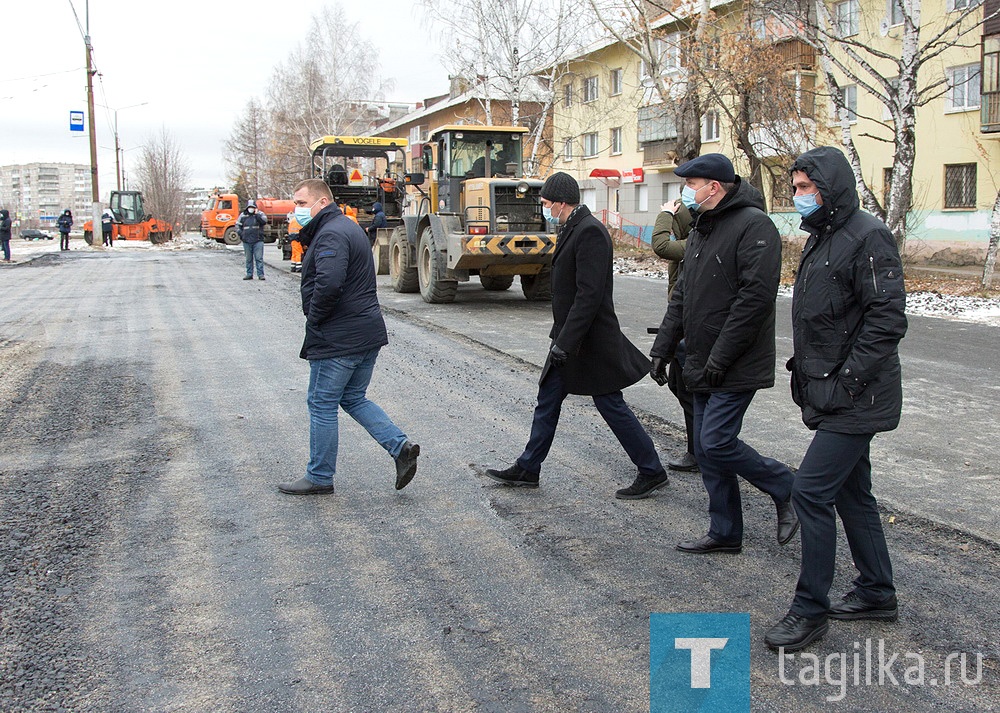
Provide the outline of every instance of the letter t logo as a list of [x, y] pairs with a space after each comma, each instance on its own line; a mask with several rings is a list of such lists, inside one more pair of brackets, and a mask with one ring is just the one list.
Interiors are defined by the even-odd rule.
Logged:
[[690, 684], [691, 688], [711, 688], [711, 651], [715, 649], [724, 649], [729, 638], [674, 638], [675, 649], [689, 649], [691, 653], [691, 667]]

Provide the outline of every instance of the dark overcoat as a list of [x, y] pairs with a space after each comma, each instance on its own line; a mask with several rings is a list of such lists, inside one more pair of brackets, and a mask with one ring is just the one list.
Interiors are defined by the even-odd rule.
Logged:
[[[613, 304], [613, 251], [611, 238], [605, 226], [593, 216], [585, 205], [579, 205], [560, 231], [553, 260], [551, 277], [553, 324], [549, 337], [570, 356], [561, 368], [568, 394], [599, 395], [613, 393], [637, 382], [649, 372], [649, 360], [628, 339], [621, 331]], [[551, 364], [547, 358], [542, 375], [543, 380], [548, 373]]]

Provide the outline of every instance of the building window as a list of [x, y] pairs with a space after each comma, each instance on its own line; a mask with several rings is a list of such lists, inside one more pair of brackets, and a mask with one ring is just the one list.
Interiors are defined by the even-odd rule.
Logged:
[[847, 37], [857, 35], [859, 31], [859, 11], [858, 0], [845, 0], [847, 1], [837, 3], [834, 7], [834, 23], [839, 37]]
[[426, 141], [427, 137], [427, 127], [419, 125], [410, 128], [409, 133], [409, 139], [408, 144], [413, 145]]
[[598, 99], [598, 76], [592, 76], [584, 79], [583, 86], [583, 103], [587, 103], [592, 102]]
[[573, 104], [573, 98], [574, 93], [572, 84], [565, 84], [564, 87], [564, 105], [567, 107], [571, 107]]
[[882, 199], [884, 208], [888, 209], [892, 177], [892, 167], [885, 167], [883, 170], [883, 190]]
[[599, 152], [599, 142], [598, 133], [588, 133], [583, 136], [584, 150], [583, 158], [591, 158], [597, 156]]
[[610, 151], [611, 155], [618, 155], [622, 153], [622, 131], [621, 127], [611, 128], [610, 135]]
[[623, 70], [619, 68], [611, 70], [610, 75], [610, 95], [614, 96], [622, 94], [622, 88]]
[[904, 20], [902, 4], [902, 0], [888, 0], [888, 11], [887, 13], [890, 26], [903, 24]]
[[966, 10], [978, 6], [982, 0], [948, 0], [947, 5], [948, 11]]
[[979, 108], [981, 103], [980, 90], [980, 64], [970, 64], [961, 66], [949, 68], [946, 71], [948, 82], [947, 105], [950, 110], [966, 110]]
[[720, 133], [719, 128], [719, 117], [717, 112], [713, 111], [709, 111], [704, 116], [702, 122], [702, 142], [709, 142], [718, 141]]
[[573, 145], [574, 142], [572, 138], [568, 138], [564, 140], [563, 157], [564, 161], [569, 161], [573, 160], [574, 156]]
[[580, 188], [581, 198], [581, 204], [586, 205], [592, 212], [597, 211], [597, 192], [595, 188]]
[[636, 185], [636, 198], [637, 212], [648, 212], [648, 186], [643, 184], [641, 185]]
[[777, 211], [790, 210], [794, 210], [793, 191], [790, 178], [787, 171], [778, 171], [771, 176], [772, 200], [772, 208]]
[[643, 143], [656, 141], [673, 140], [678, 136], [674, 114], [661, 104], [639, 108], [638, 115], [638, 142]]
[[976, 205], [977, 164], [961, 164], [945, 165], [945, 185], [944, 208], [949, 209], [974, 209]]
[[[893, 96], [898, 96], [899, 82], [899, 77], [897, 76], [892, 78], [888, 78], [889, 83], [893, 86]], [[893, 118], [891, 111], [888, 105], [883, 105], [883, 113], [882, 118], [886, 121], [891, 121]]]
[[836, 112], [839, 121], [843, 119], [845, 113], [848, 120], [853, 123], [857, 121], [857, 86], [852, 84], [840, 87], [840, 94], [843, 108]]
[[[666, 74], [678, 71], [681, 67], [681, 32], [673, 32], [662, 38], [658, 38], [654, 42], [653, 50], [656, 54], [656, 60], [659, 64], [660, 74]], [[640, 75], [643, 79], [650, 77], [651, 73], [647, 63], [644, 58], [641, 63]]]

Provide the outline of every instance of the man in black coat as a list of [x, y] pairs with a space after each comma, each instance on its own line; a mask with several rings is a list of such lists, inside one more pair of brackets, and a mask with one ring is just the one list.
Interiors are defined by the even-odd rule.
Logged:
[[607, 230], [580, 201], [580, 192], [576, 179], [561, 171], [548, 177], [541, 191], [541, 203], [546, 219], [560, 227], [552, 264], [551, 285], [554, 323], [549, 335], [552, 341], [540, 378], [538, 397], [528, 444], [513, 466], [503, 470], [487, 469], [486, 476], [510, 486], [538, 487], [540, 469], [554, 439], [562, 403], [568, 394], [589, 395], [638, 470], [637, 476], [631, 485], [616, 492], [618, 499], [643, 499], [668, 483], [668, 477], [650, 438], [623, 399], [622, 389], [641, 380], [650, 363], [621, 331], [613, 305], [612, 243]]
[[310, 457], [305, 476], [296, 481], [278, 485], [282, 492], [299, 495], [333, 493], [338, 449], [338, 412], [341, 407], [353, 418], [393, 457], [396, 467], [396, 490], [404, 488], [414, 477], [420, 450], [366, 394], [380, 349], [389, 342], [376, 291], [376, 279], [370, 246], [365, 231], [338, 208], [326, 183], [319, 179], [308, 179], [298, 184], [293, 195], [296, 221], [302, 226], [300, 234], [309, 246], [303, 261], [301, 287], [302, 306], [306, 319], [305, 339], [299, 356], [309, 361], [310, 377], [307, 400], [310, 416]]
[[762, 456], [739, 438], [743, 418], [758, 389], [773, 387], [775, 354], [774, 309], [780, 274], [781, 244], [778, 232], [765, 212], [761, 193], [737, 176], [729, 159], [720, 154], [707, 154], [683, 164], [674, 173], [686, 179], [681, 201], [696, 215], [685, 249], [684, 267], [652, 348], [651, 377], [661, 386], [667, 382], [666, 368], [683, 336], [687, 352], [682, 376], [694, 397], [694, 451], [709, 497], [710, 529], [701, 539], [679, 543], [676, 548], [687, 553], [741, 552], [743, 521], [738, 475], [772, 497], [777, 509], [777, 540], [782, 545], [790, 541], [799, 527], [790, 500], [793, 475], [783, 463]]
[[[804, 424], [816, 432], [794, 480], [792, 499], [801, 522], [802, 562], [795, 596], [788, 614], [765, 635], [768, 646], [795, 652], [826, 634], [828, 619], [896, 621], [898, 613], [890, 559], [872, 487], [869, 448], [875, 433], [897, 428], [902, 408], [901, 368], [897, 348], [907, 329], [902, 265], [894, 237], [883, 222], [860, 209], [855, 176], [846, 156], [836, 148], [820, 147], [804, 153], [794, 163], [791, 174], [795, 205], [803, 217], [802, 226], [810, 235], [801, 256], [794, 289], [792, 312], [794, 356], [789, 362], [793, 400], [801, 407]], [[858, 576], [843, 600], [831, 607], [828, 595], [834, 575], [836, 547], [836, 512], [840, 514]]]
[[267, 222], [266, 217], [258, 211], [255, 202], [251, 200], [237, 220], [236, 225], [237, 233], [243, 243], [245, 254], [245, 262], [246, 274], [243, 280], [253, 280], [254, 266], [256, 266], [258, 280], [265, 280], [263, 268], [263, 242], [264, 238], [263, 227]]

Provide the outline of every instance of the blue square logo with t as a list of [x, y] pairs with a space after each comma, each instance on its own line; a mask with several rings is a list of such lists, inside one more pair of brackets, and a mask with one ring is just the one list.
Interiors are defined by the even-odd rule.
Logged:
[[650, 615], [650, 713], [688, 713], [701, 712], [750, 713], [750, 615], [746, 613], [680, 613], [676, 614], [654, 613]]

